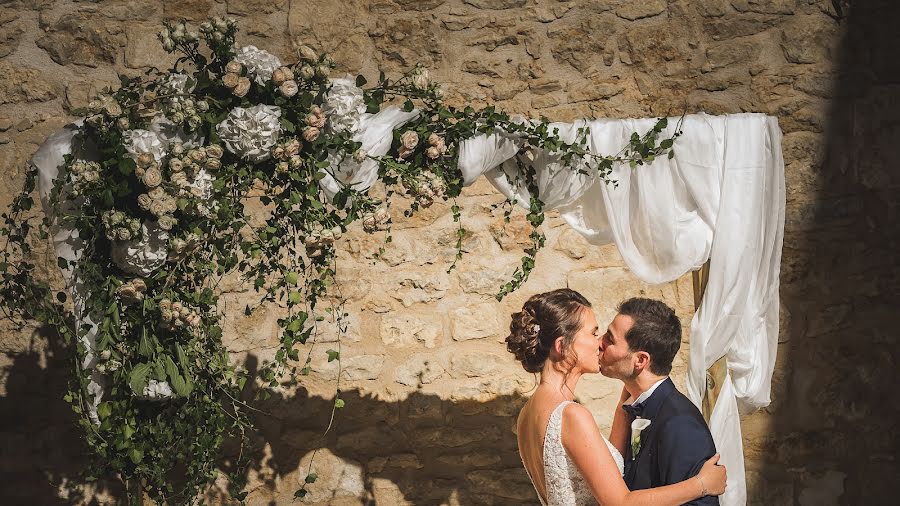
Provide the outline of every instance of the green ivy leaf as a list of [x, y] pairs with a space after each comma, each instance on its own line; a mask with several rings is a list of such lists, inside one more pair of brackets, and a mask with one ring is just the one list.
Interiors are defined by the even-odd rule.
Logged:
[[339, 358], [340, 355], [339, 352], [332, 349], [330, 349], [326, 352], [328, 356], [328, 362], [331, 362]]

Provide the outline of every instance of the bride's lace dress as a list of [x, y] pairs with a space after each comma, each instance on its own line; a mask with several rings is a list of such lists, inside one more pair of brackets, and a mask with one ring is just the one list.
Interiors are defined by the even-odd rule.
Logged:
[[[563, 446], [561, 437], [562, 415], [564, 408], [573, 401], [563, 401], [552, 413], [548, 423], [544, 441], [543, 454], [545, 479], [548, 497], [546, 502], [538, 494], [542, 504], [546, 506], [568, 506], [595, 505], [596, 501], [583, 477], [567, 454]], [[621, 474], [624, 469], [624, 459], [617, 449], [604, 437], [604, 439]]]

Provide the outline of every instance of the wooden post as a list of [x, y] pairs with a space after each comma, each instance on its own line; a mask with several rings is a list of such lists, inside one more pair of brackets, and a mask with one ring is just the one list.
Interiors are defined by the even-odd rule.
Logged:
[[[716, 361], [707, 371], [706, 378], [706, 388], [701, 405], [704, 418], [709, 423], [712, 412], [726, 377], [727, 371], [727, 360], [724, 355]], [[699, 270], [692, 272], [693, 288], [695, 311], [698, 310], [706, 289], [709, 273], [710, 264], [708, 260]]]

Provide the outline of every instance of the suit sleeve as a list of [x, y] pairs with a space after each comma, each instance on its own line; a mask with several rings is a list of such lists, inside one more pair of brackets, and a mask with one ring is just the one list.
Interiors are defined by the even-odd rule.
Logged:
[[[715, 446], [708, 428], [702, 420], [692, 416], [681, 415], [670, 419], [662, 429], [659, 439], [658, 457], [659, 476], [663, 484], [673, 484], [696, 476], [705, 462], [715, 454]], [[699, 499], [685, 504], [700, 506], [718, 506], [719, 502], [716, 496], [706, 496]]]

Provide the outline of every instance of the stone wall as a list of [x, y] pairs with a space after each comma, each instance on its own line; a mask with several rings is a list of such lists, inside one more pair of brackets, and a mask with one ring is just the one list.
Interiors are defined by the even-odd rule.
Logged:
[[[883, 48], [899, 47], [888, 22], [897, 11], [891, 2], [802, 0], [604, 0], [562, 2], [527, 0], [184, 1], [180, 2], [7, 0], [0, 3], [0, 204], [5, 208], [22, 181], [24, 163], [47, 135], [72, 119], [70, 112], [122, 74], [137, 75], [151, 65], [165, 67], [174, 59], [160, 50], [155, 35], [163, 19], [229, 14], [240, 21], [239, 43], [260, 45], [289, 61], [302, 43], [330, 53], [343, 71], [374, 77], [380, 68], [393, 76], [421, 62], [445, 85], [450, 103], [495, 104], [509, 112], [567, 121], [584, 117], [644, 117], [697, 112], [720, 114], [750, 111], [775, 115], [783, 128], [788, 198], [782, 280], [782, 328], [771, 406], [743, 418], [750, 504], [887, 504], [892, 480], [897, 478], [897, 341], [888, 324], [898, 291], [896, 215], [898, 102], [896, 58]], [[592, 247], [554, 216], [544, 225], [548, 242], [527, 285], [498, 304], [492, 296], [512, 272], [527, 241], [527, 227], [519, 211], [507, 227], [495, 205], [504, 199], [482, 180], [463, 192], [466, 256], [452, 273], [454, 225], [449, 208], [438, 204], [410, 219], [396, 218], [394, 240], [381, 260], [375, 258], [380, 239], [355, 230], [340, 241], [340, 282], [350, 326], [341, 343], [342, 365], [327, 361], [325, 350], [338, 346], [334, 326], [325, 325], [312, 354], [313, 374], [261, 404], [249, 503], [289, 504], [316, 447], [315, 467], [320, 476], [306, 502], [322, 504], [533, 504], [537, 501], [515, 451], [514, 418], [537, 379], [518, 368], [502, 345], [509, 316], [532, 293], [568, 285], [589, 296], [601, 322], [609, 321], [619, 300], [640, 294], [663, 299], [675, 307], [687, 330], [693, 309], [690, 275], [666, 286], [646, 286], [631, 276], [614, 247]], [[22, 504], [113, 502], [122, 493], [114, 484], [84, 485], [74, 492], [60, 492], [62, 485], [77, 483], [84, 450], [66, 404], [60, 399], [72, 354], [45, 329], [16, 330], [0, 323], [0, 431], [5, 445], [0, 457], [0, 495]], [[226, 339], [236, 361], [251, 369], [274, 353], [277, 310], [266, 306], [245, 317], [241, 310], [252, 292], [235, 280], [226, 287]], [[619, 386], [600, 377], [584, 380], [577, 394], [607, 431]], [[339, 413], [335, 428], [321, 441], [337, 379], [348, 407]], [[687, 334], [673, 374], [683, 386], [689, 338]], [[216, 486], [209, 493], [212, 502], [227, 502]], [[43, 272], [54, 277], [55, 262], [49, 261]]]

